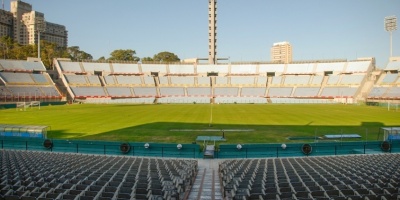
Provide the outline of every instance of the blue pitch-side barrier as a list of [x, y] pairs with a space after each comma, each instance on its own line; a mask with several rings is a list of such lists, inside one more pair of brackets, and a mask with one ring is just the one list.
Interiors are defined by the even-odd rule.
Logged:
[[0, 137], [16, 137], [33, 138], [44, 138], [44, 135], [41, 133], [29, 133], [13, 132], [0, 132]]
[[[178, 144], [149, 143], [149, 147], [145, 148], [145, 143], [132, 142], [127, 144], [130, 148], [128, 152], [124, 153], [121, 150], [121, 142], [92, 141], [74, 140], [49, 140], [53, 143], [51, 148], [45, 148], [43, 144], [45, 140], [38, 138], [6, 137], [0, 137], [1, 149], [31, 150], [36, 151], [44, 151], [66, 153], [99, 154], [100, 155], [116, 155], [135, 156], [158, 157], [187, 158], [203, 158], [203, 152], [200, 151], [200, 145], [196, 144], [182, 144], [182, 148], [178, 148]], [[282, 144], [241, 144], [241, 149], [237, 149], [237, 144], [221, 144], [215, 151], [214, 158], [260, 158], [319, 156], [336, 155], [363, 154], [396, 153], [400, 153], [400, 140], [388, 141], [390, 145], [390, 149], [382, 150], [382, 141], [335, 142], [313, 143], [307, 143], [312, 147], [311, 151], [307, 156], [302, 150], [304, 143], [294, 143], [286, 144], [286, 148], [282, 148]]]

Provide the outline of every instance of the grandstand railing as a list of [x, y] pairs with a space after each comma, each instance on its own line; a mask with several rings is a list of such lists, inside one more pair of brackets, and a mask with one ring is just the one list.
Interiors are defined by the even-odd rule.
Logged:
[[371, 141], [367, 142], [340, 142], [332, 143], [334, 142], [318, 143], [307, 143], [311, 145], [312, 149], [311, 153], [307, 155], [302, 152], [302, 148], [303, 144], [295, 143], [297, 144], [287, 144], [283, 149], [281, 144], [241, 144], [241, 148], [239, 150], [235, 144], [220, 145], [215, 154], [215, 158], [219, 158], [223, 159], [228, 158], [252, 158], [275, 157], [291, 157], [314, 156], [344, 155], [363, 154], [370, 154], [393, 153], [400, 153], [400, 141], [389, 141], [392, 147], [387, 151], [381, 150], [382, 141]]
[[27, 139], [15, 137], [0, 137], [0, 145], [1, 149], [12, 149], [17, 150], [38, 151], [59, 152], [72, 153], [86, 154], [109, 155], [141, 156], [150, 157], [163, 157], [186, 158], [202, 158], [202, 155], [200, 151], [200, 146], [196, 144], [182, 144], [180, 149], [177, 144], [172, 144], [150, 143], [148, 148], [145, 147], [145, 143], [127, 143], [130, 147], [129, 151], [125, 153], [121, 151], [120, 147], [123, 142], [109, 142], [93, 141], [71, 140], [51, 140], [52, 144], [50, 148], [44, 148], [44, 139], [31, 138]]

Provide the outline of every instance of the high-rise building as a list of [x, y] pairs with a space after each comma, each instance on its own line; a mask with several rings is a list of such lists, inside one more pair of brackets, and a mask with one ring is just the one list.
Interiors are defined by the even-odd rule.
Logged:
[[208, 30], [209, 34], [209, 59], [208, 59], [210, 64], [215, 64], [217, 60], [216, 56], [217, 52], [217, 44], [216, 46], [217, 40], [217, 31], [216, 33], [217, 27], [217, 0], [209, 0], [209, 32]]
[[292, 61], [292, 48], [290, 44], [290, 43], [285, 41], [285, 42], [274, 43], [271, 49], [271, 60], [272, 62], [287, 63], [291, 63]]
[[43, 40], [54, 43], [61, 47], [67, 47], [68, 43], [68, 33], [65, 26], [45, 21], [45, 18], [43, 13], [32, 10], [32, 5], [18, 0], [14, 0], [16, 1], [11, 1], [11, 7], [10, 12], [4, 10], [0, 10], [0, 36], [9, 36], [14, 39], [14, 41], [22, 45], [37, 44], [39, 39], [38, 31], [40, 31], [40, 39]]

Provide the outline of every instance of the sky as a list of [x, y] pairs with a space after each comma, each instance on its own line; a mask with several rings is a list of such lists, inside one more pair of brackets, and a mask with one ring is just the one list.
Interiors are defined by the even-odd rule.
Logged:
[[[375, 57], [379, 68], [385, 67], [388, 61], [390, 53], [390, 35], [384, 28], [384, 17], [394, 15], [400, 18], [400, 0], [303, 0], [218, 0], [217, 23], [217, 57], [228, 58], [233, 62], [261, 61], [270, 61], [270, 49], [275, 42], [288, 41], [293, 47], [293, 60], [343, 59], [352, 60], [362, 57]], [[135, 50], [138, 57], [152, 57], [159, 52], [168, 51], [178, 55], [180, 59], [199, 57], [208, 58], [208, 0], [202, 0], [91, 0], [23, 0], [32, 5], [34, 10], [44, 13], [47, 21], [65, 25], [68, 31], [68, 46], [79, 46], [81, 50], [91, 54], [96, 59], [102, 56], [108, 58], [113, 50], [120, 49], [130, 49]], [[393, 33], [393, 56], [400, 56], [400, 29]], [[4, 0], [5, 9], [10, 10], [10, 0]]]

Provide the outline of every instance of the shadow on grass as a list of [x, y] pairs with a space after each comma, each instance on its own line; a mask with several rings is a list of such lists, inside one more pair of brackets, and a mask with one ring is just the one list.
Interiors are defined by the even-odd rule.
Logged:
[[[134, 126], [96, 134], [76, 133], [70, 133], [63, 130], [51, 130], [48, 134], [48, 138], [69, 139], [100, 140], [111, 141], [157, 142], [164, 143], [190, 143], [195, 142], [197, 136], [222, 136], [223, 132], [227, 141], [224, 143], [274, 143], [279, 142], [294, 143], [301, 142], [298, 140], [292, 141], [287, 137], [322, 137], [327, 134], [358, 134], [363, 137], [358, 140], [382, 140], [383, 136], [380, 132], [380, 128], [386, 126], [382, 123], [378, 122], [363, 122], [358, 126], [319, 126], [307, 124], [303, 125], [242, 125], [212, 124], [214, 125], [195, 123], [180, 123], [159, 122], [155, 123], [151, 123], [138, 126]], [[244, 129], [253, 131], [239, 131]], [[185, 129], [187, 131], [181, 131]], [[215, 131], [209, 131], [210, 129]]]

